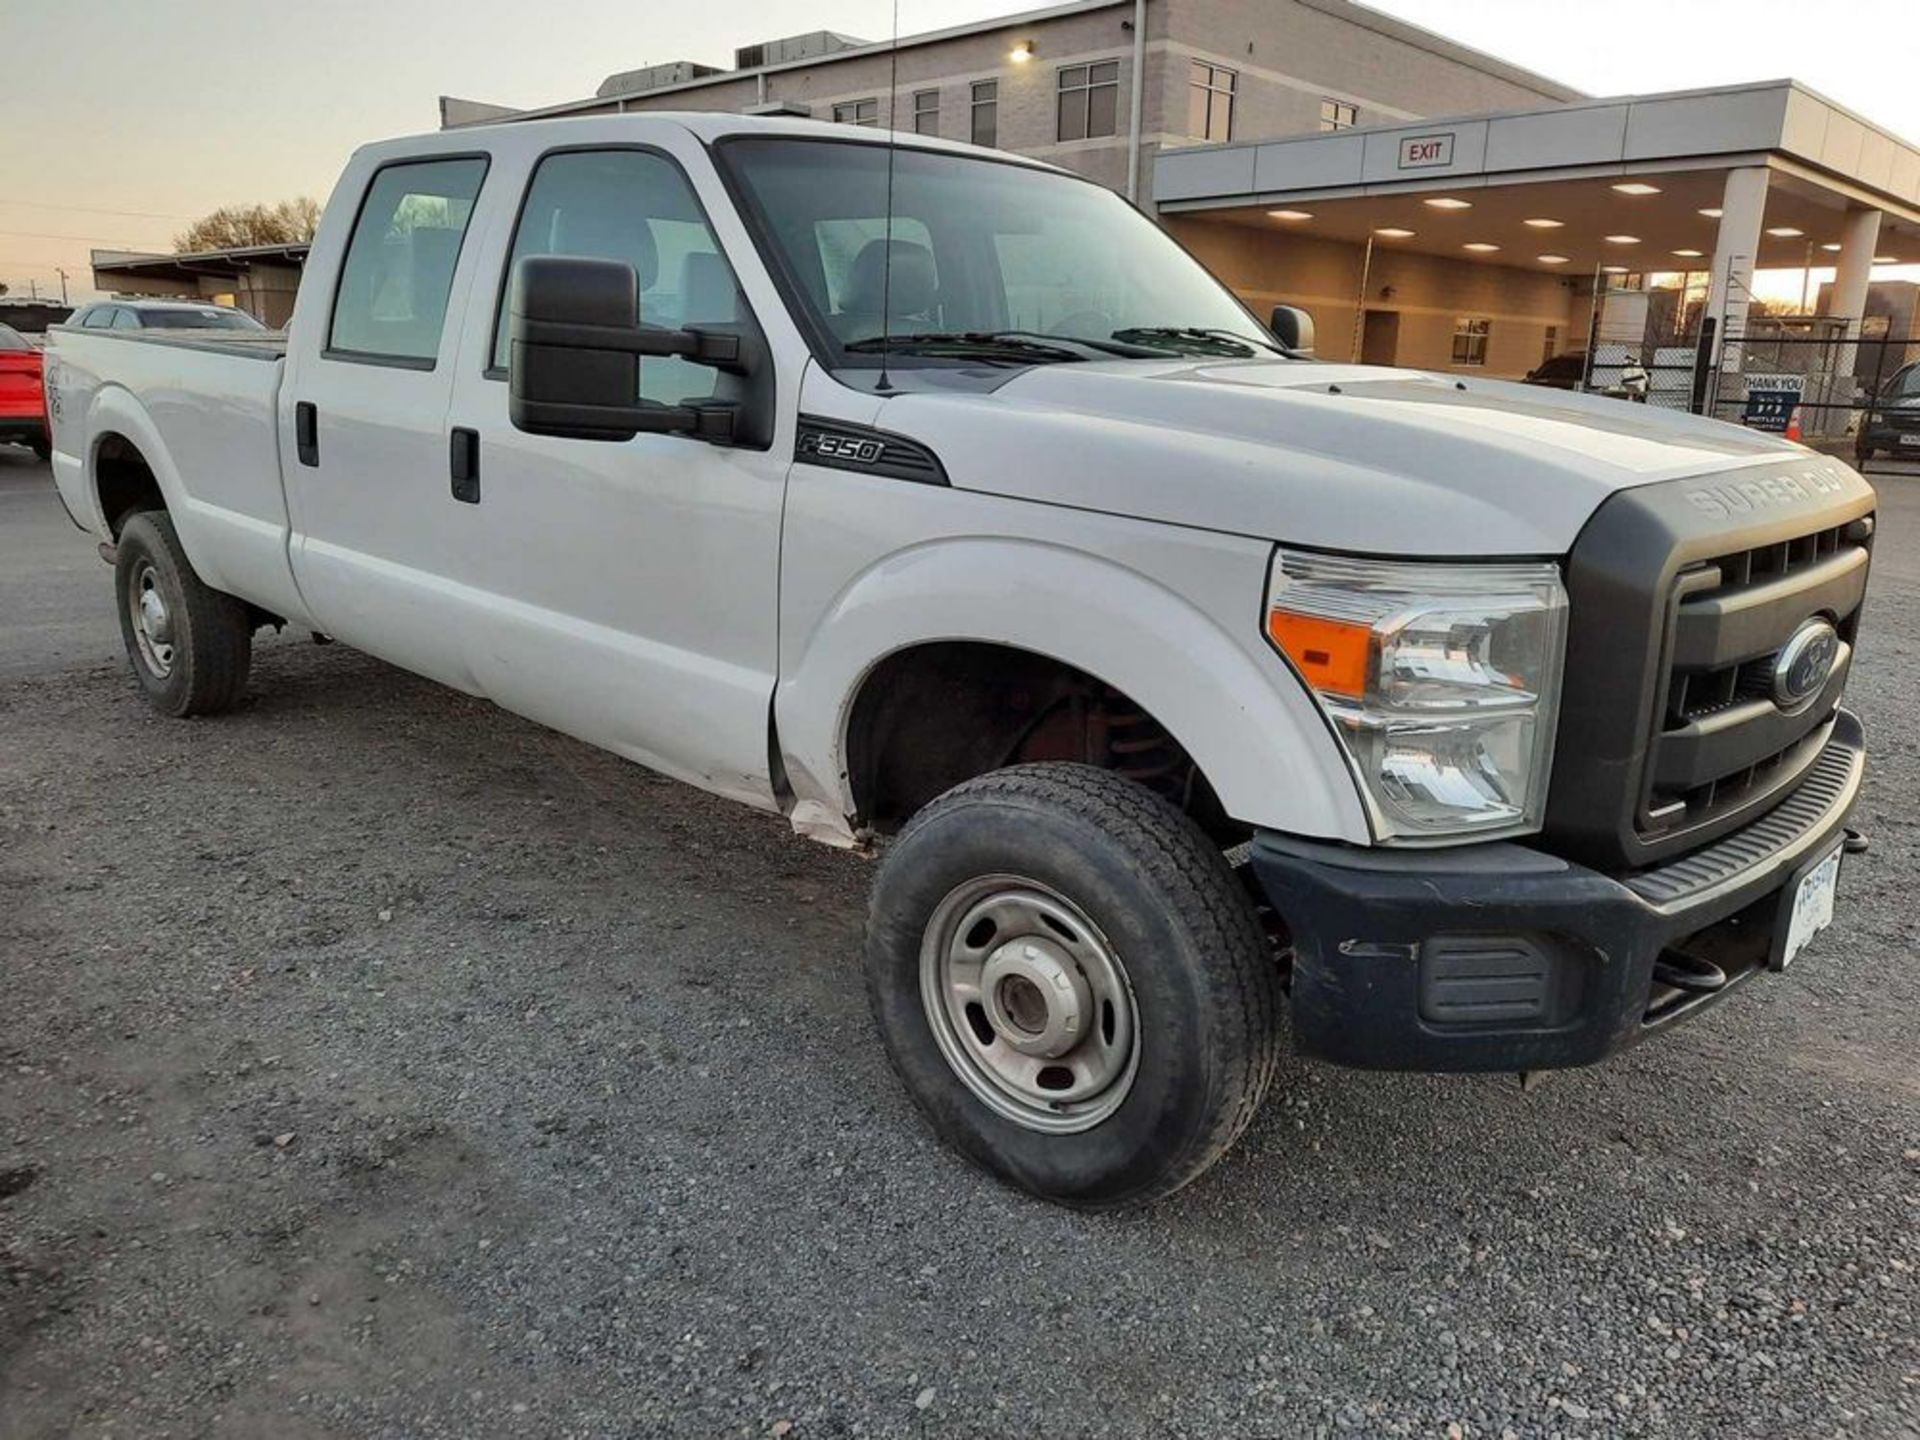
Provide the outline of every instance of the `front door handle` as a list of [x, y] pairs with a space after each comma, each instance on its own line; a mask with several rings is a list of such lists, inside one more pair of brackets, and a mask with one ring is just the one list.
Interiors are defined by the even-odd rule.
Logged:
[[298, 402], [295, 408], [296, 449], [299, 463], [309, 467], [317, 467], [319, 463], [316, 405], [312, 402]]
[[451, 495], [457, 501], [472, 504], [480, 503], [480, 468], [479, 437], [477, 431], [464, 427], [454, 427], [450, 434], [450, 457]]

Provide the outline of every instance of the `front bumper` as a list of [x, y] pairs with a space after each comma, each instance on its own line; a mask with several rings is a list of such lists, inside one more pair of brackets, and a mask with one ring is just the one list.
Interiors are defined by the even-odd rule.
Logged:
[[1799, 879], [1840, 845], [1864, 772], [1863, 736], [1857, 718], [1842, 710], [1825, 749], [1790, 795], [1742, 829], [1663, 864], [1617, 878], [1517, 844], [1485, 844], [1453, 850], [1367, 851], [1264, 833], [1253, 842], [1250, 864], [1263, 891], [1291, 932], [1294, 952], [1292, 1007], [1297, 1046], [1304, 1053], [1362, 1068], [1437, 1071], [1529, 1071], [1592, 1064], [1711, 1004], [1777, 961], [1778, 943]]

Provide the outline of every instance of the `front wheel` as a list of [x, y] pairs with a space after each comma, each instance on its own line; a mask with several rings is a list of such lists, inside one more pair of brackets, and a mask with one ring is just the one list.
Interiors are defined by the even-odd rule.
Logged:
[[234, 597], [208, 587], [193, 570], [166, 511], [142, 511], [127, 521], [115, 549], [115, 581], [123, 640], [136, 677], [151, 703], [165, 714], [176, 717], [219, 713], [235, 706], [243, 694], [250, 665], [252, 625], [247, 606]]
[[1247, 1124], [1270, 1081], [1277, 1052], [1278, 971], [1249, 903], [1219, 852], [1192, 820], [1145, 788], [1112, 773], [1081, 765], [1039, 764], [993, 772], [952, 789], [919, 813], [889, 850], [874, 885], [866, 957], [870, 1001], [893, 1063], [937, 1132], [981, 1167], [1038, 1196], [1090, 1209], [1154, 1201], [1187, 1184], [1223, 1155]]

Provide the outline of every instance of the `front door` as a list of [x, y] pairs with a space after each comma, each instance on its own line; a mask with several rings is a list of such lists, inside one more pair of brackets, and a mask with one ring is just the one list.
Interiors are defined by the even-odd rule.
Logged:
[[[475, 607], [468, 654], [479, 689], [501, 705], [734, 799], [771, 807], [769, 709], [776, 673], [780, 517], [792, 429], [771, 449], [717, 446], [680, 435], [643, 434], [615, 443], [524, 434], [508, 421], [509, 349], [504, 305], [514, 263], [531, 254], [618, 259], [636, 270], [642, 322], [665, 326], [738, 323], [758, 331], [684, 162], [711, 177], [691, 140], [679, 156], [665, 137], [661, 146], [556, 147], [534, 158], [517, 221], [487, 240], [485, 274], [474, 291], [448, 418], [453, 444], [471, 447], [473, 475], [452, 505], [473, 537], [459, 576]], [[672, 357], [641, 361], [640, 398], [665, 403], [715, 398], [723, 381], [716, 370]]]
[[350, 235], [343, 240], [344, 258], [333, 297], [309, 297], [298, 323], [281, 398], [282, 463], [293, 530], [291, 562], [303, 597], [322, 627], [350, 645], [463, 689], [475, 689], [461, 655], [459, 601], [451, 582], [460, 541], [441, 513], [447, 474], [446, 415], [452, 383], [451, 363], [459, 325], [447, 323], [472, 269], [468, 237], [488, 167], [486, 157], [467, 155], [392, 163], [344, 181], [332, 207], [358, 204]]
[[1388, 366], [1396, 363], [1400, 317], [1399, 312], [1368, 309], [1364, 315], [1361, 362], [1365, 364]]

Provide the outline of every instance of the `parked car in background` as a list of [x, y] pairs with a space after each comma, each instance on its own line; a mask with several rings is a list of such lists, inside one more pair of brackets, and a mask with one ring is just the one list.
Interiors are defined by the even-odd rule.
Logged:
[[1882, 450], [1896, 456], [1920, 456], [1920, 361], [1901, 368], [1882, 387], [1863, 417], [1856, 441], [1855, 454], [1857, 463], [1866, 463]]
[[51, 441], [45, 413], [41, 352], [17, 331], [7, 325], [0, 325], [0, 443], [11, 443], [28, 446], [43, 461], [51, 454]]
[[230, 306], [198, 302], [138, 300], [114, 300], [94, 303], [77, 312], [67, 323], [80, 328], [128, 330], [155, 329], [202, 329], [260, 332], [268, 328], [249, 314]]
[[1587, 356], [1585, 351], [1574, 351], [1550, 357], [1524, 377], [1524, 383], [1566, 390], [1579, 389], [1586, 374]]

